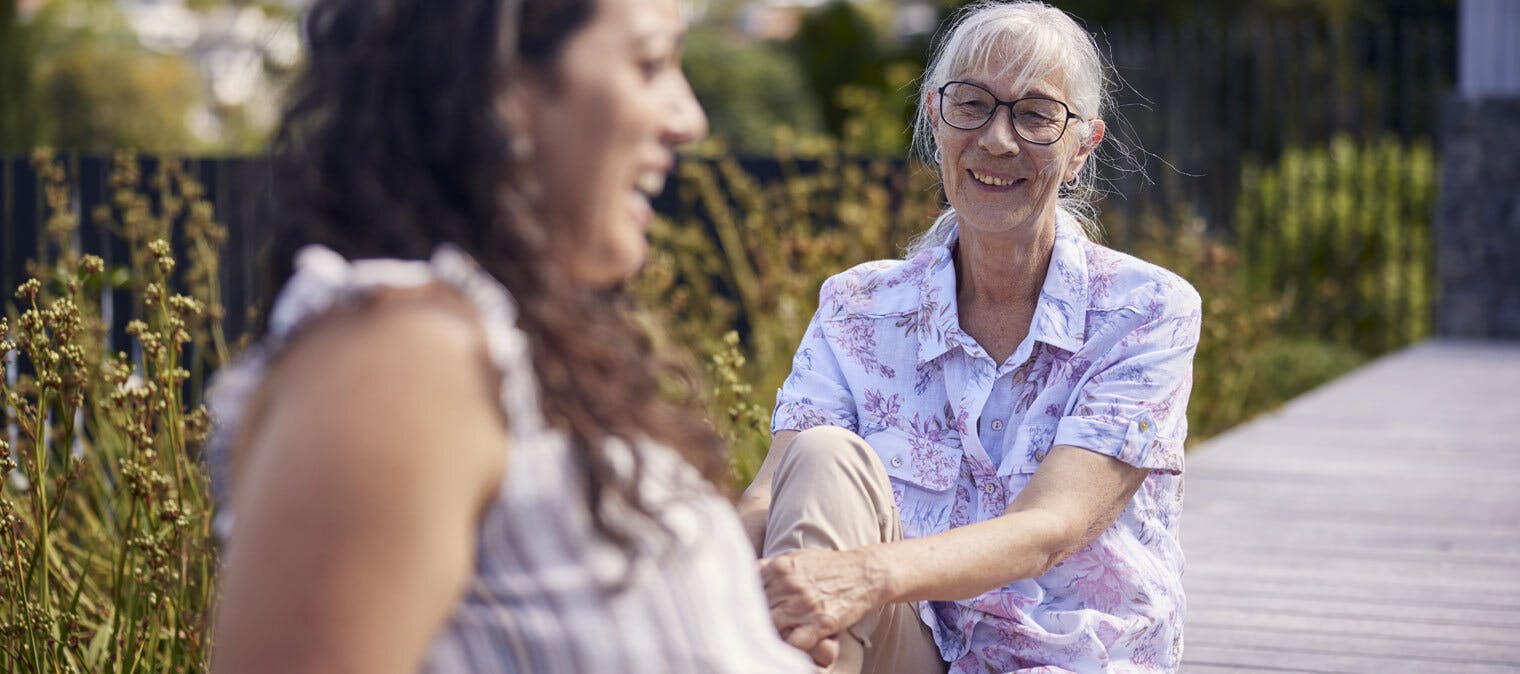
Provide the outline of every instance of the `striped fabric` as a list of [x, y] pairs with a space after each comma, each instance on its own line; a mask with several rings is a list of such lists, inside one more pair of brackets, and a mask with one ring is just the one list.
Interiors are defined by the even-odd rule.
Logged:
[[475, 305], [484, 326], [493, 365], [502, 373], [501, 404], [511, 422], [512, 448], [499, 497], [480, 522], [475, 575], [463, 599], [432, 643], [421, 671], [555, 674], [584, 672], [673, 673], [774, 673], [813, 671], [806, 658], [779, 640], [770, 623], [753, 555], [731, 508], [681, 458], [662, 446], [614, 447], [614, 455], [629, 467], [635, 451], [646, 463], [645, 495], [666, 526], [628, 521], [641, 534], [638, 551], [630, 556], [595, 536], [582, 484], [563, 434], [546, 427], [538, 405], [526, 338], [515, 326], [515, 305], [504, 289], [462, 253], [444, 247], [428, 262], [377, 260], [350, 262], [327, 249], [310, 248], [298, 255], [295, 274], [275, 305], [266, 339], [218, 377], [209, 398], [219, 424], [208, 453], [219, 510], [216, 526], [219, 537], [233, 536], [234, 520], [226, 505], [230, 443], [268, 363], [301, 326], [341, 304], [352, 302], [378, 289], [415, 287], [440, 282], [452, 286]]

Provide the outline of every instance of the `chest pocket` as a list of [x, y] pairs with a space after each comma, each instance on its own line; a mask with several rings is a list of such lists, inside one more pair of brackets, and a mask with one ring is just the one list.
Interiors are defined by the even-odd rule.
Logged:
[[960, 474], [962, 449], [957, 435], [945, 441], [938, 441], [914, 436], [894, 428], [870, 434], [864, 438], [876, 452], [890, 477], [894, 480], [931, 492], [950, 492]]
[[1022, 423], [1007, 449], [998, 472], [998, 476], [1031, 475], [1037, 470], [1052, 447], [1057, 424], [1049, 421]]

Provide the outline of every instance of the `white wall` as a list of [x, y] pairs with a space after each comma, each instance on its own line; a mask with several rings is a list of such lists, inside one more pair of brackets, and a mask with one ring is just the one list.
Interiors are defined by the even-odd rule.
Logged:
[[1458, 90], [1463, 96], [1472, 97], [1505, 96], [1520, 96], [1520, 0], [1461, 0], [1458, 32]]

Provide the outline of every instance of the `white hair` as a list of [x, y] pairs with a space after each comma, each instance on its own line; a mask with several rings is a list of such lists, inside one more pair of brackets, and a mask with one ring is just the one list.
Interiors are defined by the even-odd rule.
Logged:
[[[995, 73], [999, 79], [1012, 75], [1013, 91], [1024, 91], [1045, 80], [1052, 80], [1062, 87], [1072, 112], [1082, 118], [1073, 121], [1067, 132], [1080, 132], [1083, 142], [1090, 142], [1096, 126], [1091, 122], [1110, 112], [1112, 84], [1118, 79], [1091, 34], [1064, 11], [1035, 0], [980, 0], [957, 11], [932, 54], [921, 80], [913, 136], [913, 151], [925, 162], [939, 168], [941, 160], [935, 139], [928, 100], [945, 83], [973, 70]], [[1057, 208], [1077, 222], [1090, 237], [1098, 233], [1095, 180], [1097, 154], [1090, 155], [1072, 183], [1062, 184]], [[953, 207], [946, 206], [931, 228], [908, 245], [908, 256], [945, 244], [958, 219]]]

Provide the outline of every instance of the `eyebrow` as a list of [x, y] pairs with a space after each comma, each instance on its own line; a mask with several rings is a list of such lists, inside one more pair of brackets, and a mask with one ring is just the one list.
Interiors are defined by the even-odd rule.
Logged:
[[663, 46], [666, 41], [670, 42], [674, 48], [678, 50], [683, 46], [687, 31], [684, 25], [679, 28], [654, 30], [635, 37], [635, 45], [642, 50], [658, 46]]

